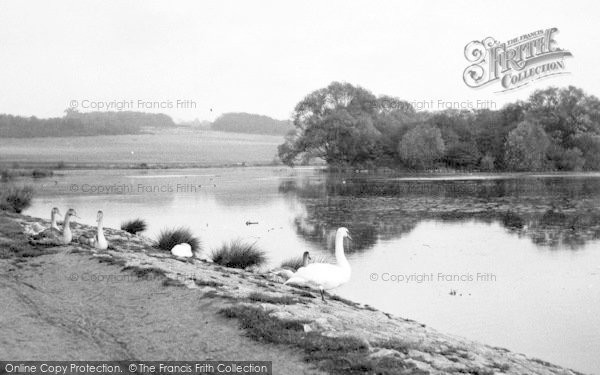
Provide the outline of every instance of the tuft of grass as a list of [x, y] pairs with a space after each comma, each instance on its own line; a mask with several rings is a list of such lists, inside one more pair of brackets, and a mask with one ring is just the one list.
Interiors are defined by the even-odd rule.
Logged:
[[53, 171], [48, 169], [34, 169], [31, 173], [32, 177], [35, 178], [42, 178], [49, 177], [53, 176]]
[[127, 266], [122, 269], [122, 271], [131, 271], [136, 277], [141, 279], [144, 278], [152, 279], [156, 277], [166, 277], [166, 271], [160, 268], [156, 267], [147, 267], [147, 268], [135, 266]]
[[256, 302], [261, 302], [275, 304], [279, 304], [288, 305], [297, 304], [299, 301], [293, 297], [285, 295], [286, 296], [274, 296], [263, 293], [256, 292], [252, 292], [248, 297], [249, 300]]
[[13, 175], [6, 169], [2, 169], [0, 172], [0, 181], [5, 182], [7, 182], [13, 179]]
[[147, 228], [147, 224], [145, 220], [140, 218], [135, 219], [124, 222], [122, 222], [120, 227], [122, 231], [123, 230], [126, 231], [131, 234], [136, 234], [145, 231]]
[[523, 218], [522, 218], [517, 214], [511, 211], [506, 211], [502, 217], [502, 222], [505, 227], [510, 228], [518, 229], [522, 229], [525, 223]]
[[194, 236], [190, 229], [182, 227], [172, 229], [166, 229], [161, 232], [158, 237], [156, 244], [157, 247], [162, 250], [169, 251], [175, 246], [179, 244], [186, 243], [190, 245], [193, 253], [199, 252], [201, 249], [201, 243], [199, 238]]
[[93, 259], [97, 259], [100, 263], [104, 263], [112, 265], [122, 266], [122, 267], [126, 266], [127, 262], [123, 259], [119, 259], [111, 256], [106, 256], [102, 257], [93, 257]]
[[238, 268], [243, 269], [250, 266], [259, 266], [265, 263], [267, 259], [265, 252], [254, 245], [246, 243], [240, 240], [235, 240], [228, 243], [224, 244], [219, 248], [212, 252], [212, 258], [215, 264], [231, 268]]
[[206, 280], [194, 279], [194, 283], [198, 286], [205, 287], [220, 287], [224, 285], [222, 283], [210, 280]]
[[25, 209], [30, 206], [34, 191], [32, 186], [24, 186], [20, 187], [14, 186], [10, 186], [0, 193], [0, 210], [10, 211], [12, 212], [21, 213]]
[[166, 287], [172, 286], [179, 287], [185, 287], [185, 283], [180, 280], [173, 279], [169, 278], [167, 278], [163, 280], [162, 285]]

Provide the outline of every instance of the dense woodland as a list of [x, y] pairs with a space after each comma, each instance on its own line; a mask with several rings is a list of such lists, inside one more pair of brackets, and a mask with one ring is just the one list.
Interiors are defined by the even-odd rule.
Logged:
[[126, 111], [118, 112], [96, 112], [82, 113], [72, 110], [66, 110], [64, 116], [59, 118], [39, 119], [35, 117], [23, 117], [4, 114], [0, 114], [0, 137], [13, 138], [82, 136], [138, 134], [142, 132], [144, 127], [167, 127], [176, 125], [168, 115]]
[[287, 135], [285, 143], [279, 146], [279, 157], [287, 164], [306, 163], [315, 158], [324, 159], [330, 166], [372, 168], [379, 166], [399, 167], [415, 170], [443, 169], [496, 171], [528, 171], [551, 170], [563, 171], [600, 170], [600, 100], [574, 87], [537, 90], [526, 100], [509, 104], [498, 110], [449, 110], [437, 112], [417, 112], [408, 102], [388, 96], [376, 97], [366, 89], [345, 83], [334, 82], [325, 88], [312, 92], [296, 105], [293, 115], [294, 130]]
[[291, 131], [293, 128], [292, 124], [288, 121], [276, 120], [267, 116], [244, 113], [225, 113], [216, 119], [212, 124], [211, 129], [217, 131], [223, 131], [241, 133], [261, 134], [284, 135]]

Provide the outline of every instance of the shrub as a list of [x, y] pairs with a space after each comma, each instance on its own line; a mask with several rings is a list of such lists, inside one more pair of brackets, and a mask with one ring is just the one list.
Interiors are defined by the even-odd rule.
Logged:
[[53, 171], [45, 169], [34, 169], [32, 172], [32, 177], [35, 178], [40, 178], [49, 177], [53, 175]]
[[25, 209], [30, 206], [33, 195], [33, 188], [30, 186], [17, 187], [15, 186], [9, 186], [3, 190], [0, 194], [0, 209], [13, 212], [20, 213]]
[[239, 268], [243, 269], [250, 266], [260, 266], [266, 262], [266, 255], [264, 251], [256, 247], [255, 244], [249, 244], [239, 240], [234, 240], [228, 244], [224, 244], [212, 253], [212, 258], [214, 262], [220, 265], [231, 268]]
[[191, 230], [187, 228], [180, 227], [173, 229], [165, 229], [159, 234], [156, 246], [160, 249], [167, 251], [171, 251], [174, 246], [179, 244], [186, 243], [190, 245], [193, 253], [200, 251], [201, 247], [200, 239], [196, 237], [192, 234]]
[[135, 234], [145, 231], [147, 228], [147, 224], [145, 220], [139, 218], [135, 218], [137, 219], [127, 221], [122, 223], [121, 224], [121, 230], [127, 231], [128, 233]]
[[510, 228], [518, 229], [522, 229], [525, 223], [524, 219], [522, 218], [517, 214], [511, 211], [506, 211], [502, 217], [502, 222], [505, 227]]
[[12, 180], [13, 176], [8, 170], [4, 169], [0, 172], [0, 178], [2, 182], [6, 182]]

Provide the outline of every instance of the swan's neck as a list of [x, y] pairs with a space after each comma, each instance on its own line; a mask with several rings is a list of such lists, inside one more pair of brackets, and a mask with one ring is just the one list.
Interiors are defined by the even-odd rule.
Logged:
[[304, 255], [303, 258], [303, 266], [307, 266], [308, 264], [308, 255]]
[[101, 218], [98, 222], [97, 229], [97, 238], [99, 239], [104, 238], [103, 231], [103, 221]]
[[337, 264], [342, 267], [350, 267], [349, 263], [346, 258], [345, 256], [344, 249], [344, 236], [338, 236], [340, 235], [336, 236], [335, 247], [335, 255]]
[[54, 211], [51, 214], [51, 228], [57, 228], [57, 226], [56, 215]]
[[66, 242], [70, 242], [72, 238], [72, 234], [70, 228], [70, 215], [66, 215], [68, 216], [65, 216], [63, 227], [63, 238], [64, 238]]

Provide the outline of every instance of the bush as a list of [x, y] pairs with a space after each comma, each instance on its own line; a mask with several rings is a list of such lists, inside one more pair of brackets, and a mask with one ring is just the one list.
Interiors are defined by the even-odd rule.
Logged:
[[42, 169], [34, 169], [32, 172], [32, 177], [35, 178], [39, 178], [50, 177], [53, 175], [53, 171], [52, 170]]
[[127, 231], [128, 233], [135, 234], [145, 231], [147, 228], [147, 224], [145, 220], [139, 218], [135, 218], [137, 219], [127, 221], [122, 223], [121, 224], [121, 230]]
[[260, 266], [266, 262], [266, 255], [264, 251], [258, 248], [253, 244], [244, 243], [242, 240], [234, 240], [228, 244], [224, 244], [212, 253], [212, 258], [215, 263], [230, 268], [239, 268], [243, 269], [250, 266]]
[[524, 219], [522, 217], [515, 213], [511, 211], [506, 211], [502, 217], [502, 222], [503, 224], [506, 228], [521, 229], [524, 227], [525, 223]]
[[9, 171], [10, 170], [3, 169], [0, 173], [0, 180], [3, 182], [7, 182], [11, 180], [12, 180], [13, 176]]
[[201, 250], [201, 243], [199, 238], [195, 237], [192, 233], [190, 229], [181, 227], [180, 228], [170, 229], [165, 229], [159, 234], [158, 239], [156, 245], [159, 249], [167, 251], [171, 251], [174, 246], [179, 244], [186, 243], [190, 245], [193, 253], [195, 253]]
[[495, 158], [492, 156], [488, 154], [487, 154], [481, 159], [480, 164], [480, 169], [484, 171], [493, 171], [494, 169]]
[[10, 186], [4, 189], [0, 195], [0, 209], [13, 212], [20, 213], [25, 209], [30, 206], [33, 195], [33, 188], [30, 186], [17, 187], [15, 186]]

